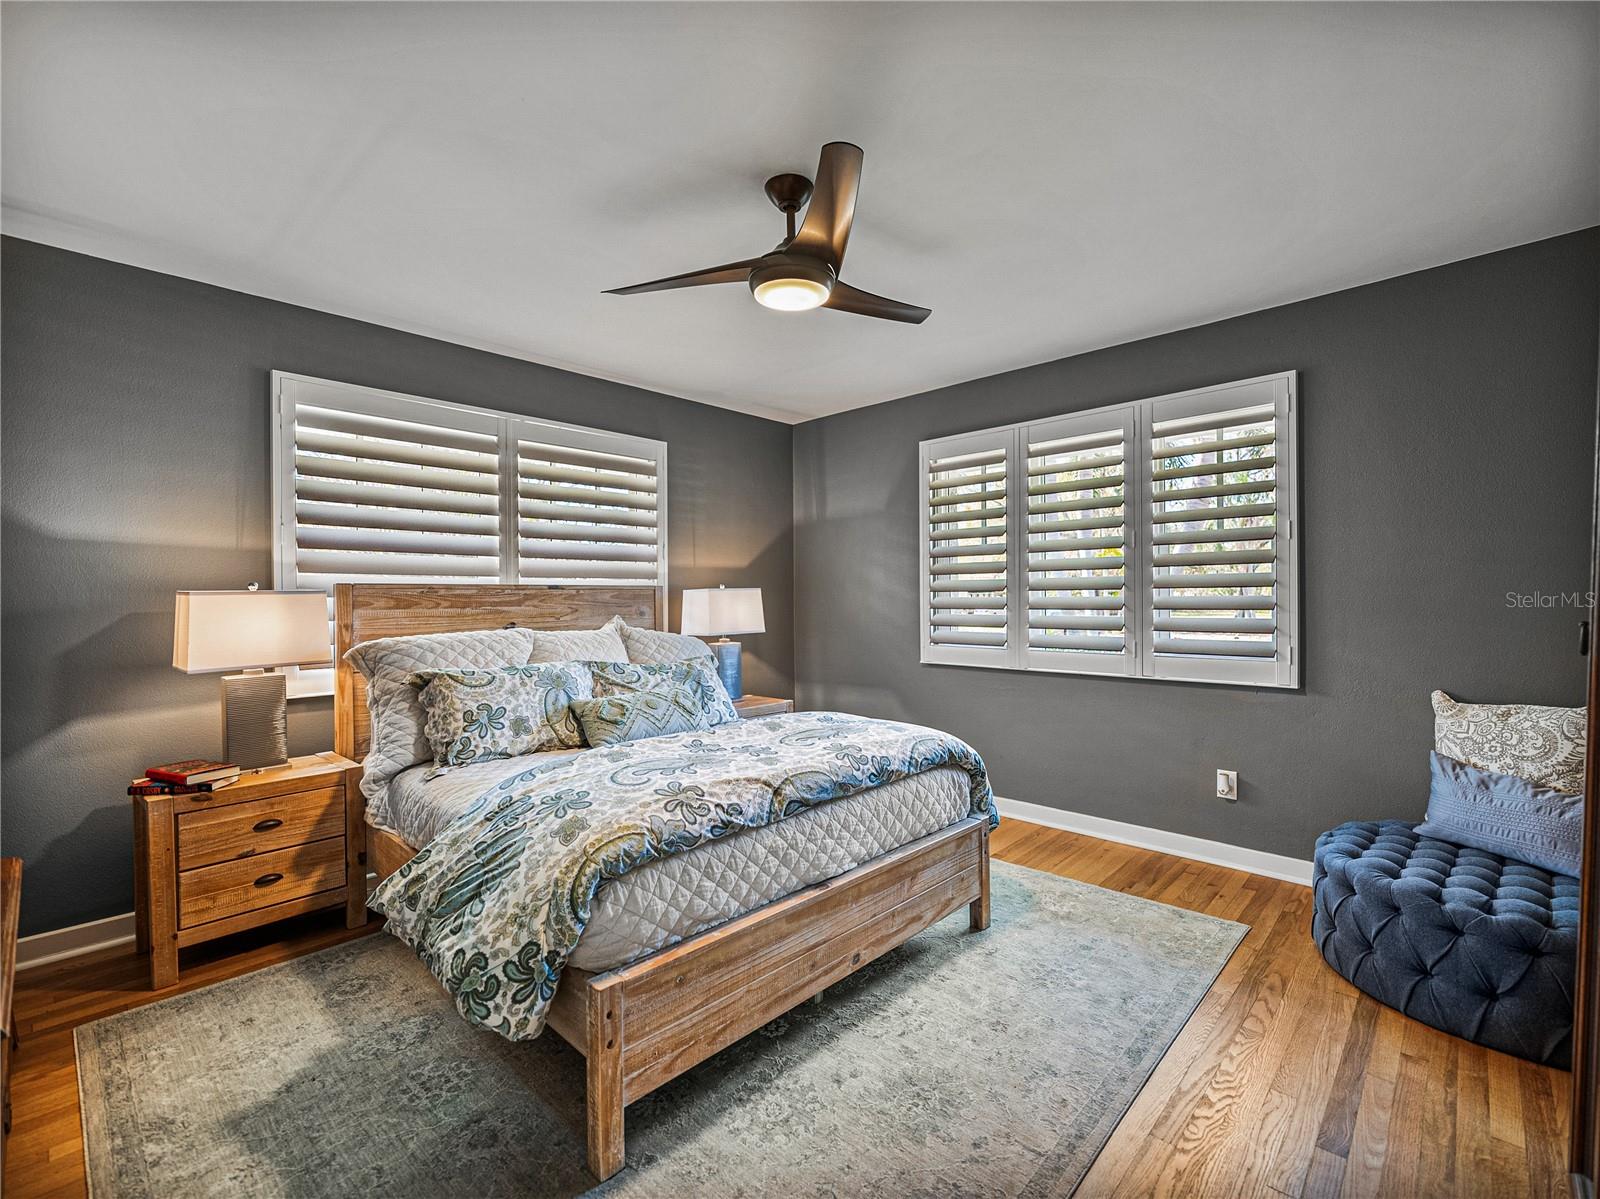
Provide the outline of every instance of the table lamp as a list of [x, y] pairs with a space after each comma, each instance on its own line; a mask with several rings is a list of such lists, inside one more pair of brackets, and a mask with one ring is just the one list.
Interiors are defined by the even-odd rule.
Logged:
[[266, 669], [291, 665], [327, 665], [331, 658], [326, 593], [319, 591], [263, 591], [253, 588], [241, 591], [185, 591], [176, 593], [173, 667], [190, 674], [224, 672], [222, 680], [222, 707], [227, 761], [247, 769], [278, 765], [287, 761], [286, 675]]
[[759, 588], [724, 588], [688, 589], [683, 592], [680, 632], [695, 636], [719, 636], [718, 640], [710, 643], [717, 660], [718, 674], [733, 699], [742, 697], [742, 668], [740, 643], [728, 639], [729, 634], [761, 633], [765, 631], [761, 592]]

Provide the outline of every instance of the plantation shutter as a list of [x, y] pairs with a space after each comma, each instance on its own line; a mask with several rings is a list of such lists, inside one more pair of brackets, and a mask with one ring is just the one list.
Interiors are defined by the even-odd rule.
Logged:
[[[321, 589], [329, 592], [330, 642], [333, 586], [338, 582], [400, 582], [574, 584], [665, 586], [665, 443], [274, 372], [277, 419], [274, 432], [275, 586], [284, 589]], [[290, 672], [291, 695], [331, 691], [332, 670]]]
[[295, 586], [330, 590], [336, 581], [397, 582], [496, 582], [500, 579], [498, 439], [491, 420], [475, 430], [468, 421], [452, 427], [396, 416], [384, 416], [312, 401], [294, 402], [292, 482]]
[[518, 578], [529, 583], [657, 585], [662, 582], [664, 558], [660, 545], [660, 466], [657, 455], [648, 451], [628, 453], [579, 445], [571, 433], [560, 441], [538, 426], [518, 425], [516, 439], [518, 535]]
[[1128, 523], [1129, 449], [1134, 442], [1134, 410], [1122, 407], [1025, 427], [1022, 433], [1026, 454], [1026, 665], [1035, 668], [1126, 674], [1133, 670], [1135, 636], [1126, 601], [1128, 577], [1133, 573], [1133, 542]]
[[1289, 685], [1294, 676], [1292, 595], [1295, 576], [1291, 474], [1294, 460], [1290, 441], [1287, 381], [1281, 377], [1188, 394], [1152, 404], [1149, 425], [1149, 545], [1145, 614], [1151, 648], [1143, 666], [1146, 676]]
[[945, 439], [931, 455], [925, 443], [922, 461], [924, 571], [923, 576], [923, 660], [961, 664], [1006, 664], [1011, 645], [1008, 574], [1012, 503], [1007, 492], [1015, 437], [1008, 431], [1001, 436]]

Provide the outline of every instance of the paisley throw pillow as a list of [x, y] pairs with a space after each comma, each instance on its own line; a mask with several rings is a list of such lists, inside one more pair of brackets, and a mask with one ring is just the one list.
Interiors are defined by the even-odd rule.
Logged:
[[412, 684], [421, 688], [420, 702], [425, 715], [424, 728], [438, 767], [461, 765], [583, 745], [581, 734], [571, 710], [573, 695], [568, 686], [568, 672], [555, 665], [506, 665], [488, 670], [424, 671], [411, 675]]
[[589, 743], [597, 748], [641, 739], [710, 728], [698, 695], [692, 687], [680, 685], [661, 689], [619, 694], [578, 702], [571, 705]]
[[1536, 785], [1572, 794], [1582, 793], [1586, 742], [1584, 709], [1515, 704], [1469, 704], [1456, 701], [1440, 690], [1430, 696], [1436, 717], [1436, 752], [1483, 770], [1526, 780]]
[[716, 672], [713, 658], [707, 658], [663, 664], [589, 662], [595, 698], [687, 687], [697, 696], [709, 727], [737, 721], [739, 717], [732, 701]]

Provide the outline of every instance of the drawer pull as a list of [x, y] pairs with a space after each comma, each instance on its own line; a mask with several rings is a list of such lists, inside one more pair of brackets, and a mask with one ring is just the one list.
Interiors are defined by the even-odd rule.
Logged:
[[267, 887], [282, 880], [284, 874], [277, 872], [273, 872], [264, 875], [256, 879], [253, 885], [259, 888]]
[[268, 818], [257, 822], [253, 826], [253, 831], [258, 832], [265, 832], [281, 826], [283, 821], [277, 818]]

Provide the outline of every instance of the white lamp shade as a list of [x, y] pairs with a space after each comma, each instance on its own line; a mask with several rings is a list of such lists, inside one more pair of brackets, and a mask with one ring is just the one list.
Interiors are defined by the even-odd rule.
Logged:
[[329, 664], [331, 654], [326, 593], [318, 591], [193, 591], [176, 593], [173, 667], [190, 674], [264, 667]]
[[681, 632], [693, 636], [759, 633], [766, 631], [760, 588], [685, 589], [682, 596]]

